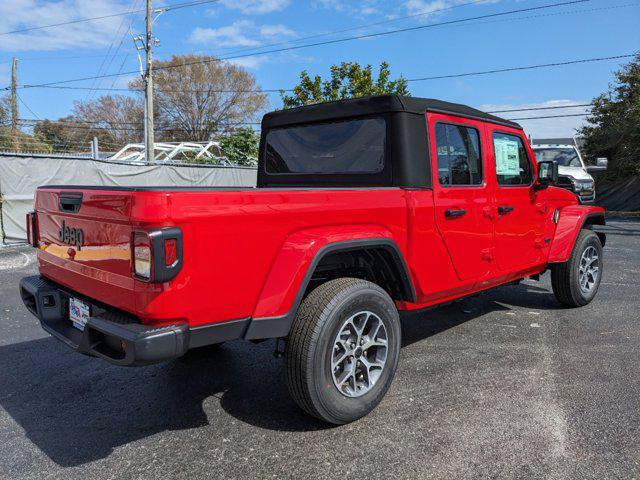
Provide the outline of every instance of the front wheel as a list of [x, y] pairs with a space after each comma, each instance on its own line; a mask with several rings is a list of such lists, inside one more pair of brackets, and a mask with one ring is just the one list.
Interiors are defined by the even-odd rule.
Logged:
[[374, 409], [390, 387], [398, 363], [401, 337], [399, 315], [394, 303], [387, 293], [378, 286], [365, 280], [350, 278], [341, 278], [321, 284], [305, 298], [298, 311], [288, 338], [285, 363], [288, 388], [292, 397], [300, 407], [310, 414], [328, 423], [345, 424], [364, 416]]
[[579, 234], [570, 257], [568, 261], [553, 266], [551, 276], [553, 291], [556, 297], [562, 304], [572, 307], [577, 307], [586, 305], [595, 297], [601, 281], [603, 269], [603, 247], [597, 234], [590, 230], [582, 229]]

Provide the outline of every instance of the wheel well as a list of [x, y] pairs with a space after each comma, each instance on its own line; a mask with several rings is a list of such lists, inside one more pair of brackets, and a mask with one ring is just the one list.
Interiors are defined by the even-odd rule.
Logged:
[[591, 215], [586, 218], [583, 224], [582, 228], [591, 230], [595, 232], [599, 238], [602, 245], [604, 248], [606, 241], [606, 235], [604, 232], [596, 231], [594, 229], [594, 225], [606, 225], [605, 219], [603, 215]]
[[316, 266], [307, 286], [304, 296], [323, 283], [341, 277], [360, 278], [376, 284], [385, 290], [395, 300], [413, 301], [413, 293], [407, 271], [402, 258], [398, 258], [399, 253], [385, 246], [372, 246], [363, 248], [334, 251], [323, 256]]

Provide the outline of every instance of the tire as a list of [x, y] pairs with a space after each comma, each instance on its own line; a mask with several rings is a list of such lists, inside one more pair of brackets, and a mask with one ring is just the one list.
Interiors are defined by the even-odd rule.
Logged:
[[[354, 421], [366, 415], [374, 409], [382, 399], [391, 385], [398, 363], [401, 341], [400, 321], [396, 306], [388, 294], [377, 285], [364, 280], [351, 278], [339, 278], [320, 285], [308, 295], [299, 308], [288, 337], [285, 359], [286, 378], [289, 391], [296, 403], [309, 414], [326, 422], [339, 425]], [[361, 335], [357, 333], [356, 326], [362, 327]], [[334, 363], [340, 358], [346, 358], [341, 363]], [[343, 378], [348, 378], [344, 383], [337, 384]]]
[[[551, 275], [552, 289], [558, 301], [563, 304], [570, 307], [577, 307], [586, 305], [592, 301], [596, 294], [602, 277], [603, 269], [603, 247], [597, 234], [590, 230], [582, 229], [577, 238], [568, 262], [553, 265]], [[581, 277], [581, 263], [586, 263], [592, 266], [597, 266], [597, 274], [587, 275], [588, 288], [584, 289], [584, 276]], [[591, 262], [592, 258], [584, 258], [591, 252], [598, 256], [595, 263]]]

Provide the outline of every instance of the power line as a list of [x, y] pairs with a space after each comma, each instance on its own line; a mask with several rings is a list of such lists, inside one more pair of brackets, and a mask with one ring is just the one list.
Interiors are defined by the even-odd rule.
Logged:
[[593, 106], [592, 102], [587, 104], [582, 104], [562, 105], [556, 106], [536, 107], [520, 108], [514, 109], [498, 110], [488, 111], [485, 113], [502, 113], [515, 112], [526, 111], [543, 110], [560, 109], [582, 107], [589, 107]]
[[625, 58], [634, 57], [636, 54], [627, 54], [614, 56], [575, 60], [560, 62], [550, 63], [508, 68], [483, 71], [470, 72], [464, 73], [434, 76], [410, 79], [407, 79], [408, 82], [413, 82], [433, 80], [465, 77], [517, 71], [562, 66], [574, 64], [586, 63]]
[[[498, 17], [513, 14], [559, 7], [569, 5], [589, 2], [590, 0], [572, 0], [568, 1], [539, 6], [519, 9], [478, 16], [404, 28], [354, 36], [306, 44], [261, 51], [218, 58], [214, 58], [194, 61], [165, 66], [155, 67], [153, 71], [165, 70], [198, 64], [203, 64], [249, 57], [313, 47], [335, 44], [344, 42], [384, 36], [395, 34], [426, 29], [444, 25], [450, 25], [475, 20]], [[63, 84], [102, 78], [136, 74], [138, 71], [130, 71], [98, 76], [94, 76], [43, 83], [32, 85], [24, 85], [19, 88], [30, 88]]]
[[576, 114], [554, 115], [544, 116], [530, 117], [526, 117], [507, 119], [512, 121], [531, 120], [542, 119], [559, 118], [572, 117], [587, 116], [590, 114], [588, 113], [581, 113], [580, 114]]
[[36, 119], [40, 120], [39, 116], [36, 114], [34, 112], [24, 101], [18, 93], [17, 96], [17, 97], [20, 102]]
[[[93, 17], [83, 18], [69, 21], [46, 25], [35, 27], [30, 27], [12, 31], [0, 32], [0, 36], [27, 32], [31, 31], [57, 27], [74, 24], [99, 20], [121, 16], [125, 16], [146, 11], [145, 9], [140, 9], [136, 10], [116, 13]], [[169, 5], [155, 10], [164, 12], [199, 5], [218, 2], [221, 0], [201, 0], [199, 1], [190, 2], [179, 4]]]

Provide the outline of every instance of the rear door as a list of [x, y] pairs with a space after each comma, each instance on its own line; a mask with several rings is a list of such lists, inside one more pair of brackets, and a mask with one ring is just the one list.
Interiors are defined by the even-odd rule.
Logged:
[[517, 272], [540, 264], [544, 261], [543, 256], [544, 243], [543, 236], [545, 215], [547, 207], [540, 194], [533, 188], [536, 171], [533, 154], [529, 146], [523, 131], [496, 125], [487, 124], [487, 142], [490, 146], [490, 167], [495, 184], [494, 194], [495, 218], [495, 242], [497, 265], [502, 272]]
[[481, 140], [484, 135], [484, 124], [470, 119], [441, 114], [428, 114], [433, 177], [433, 184], [436, 224], [442, 236], [459, 279], [465, 283], [473, 282], [484, 277], [490, 273], [493, 254], [493, 228], [490, 211], [492, 201], [486, 179], [486, 153], [483, 148]]

